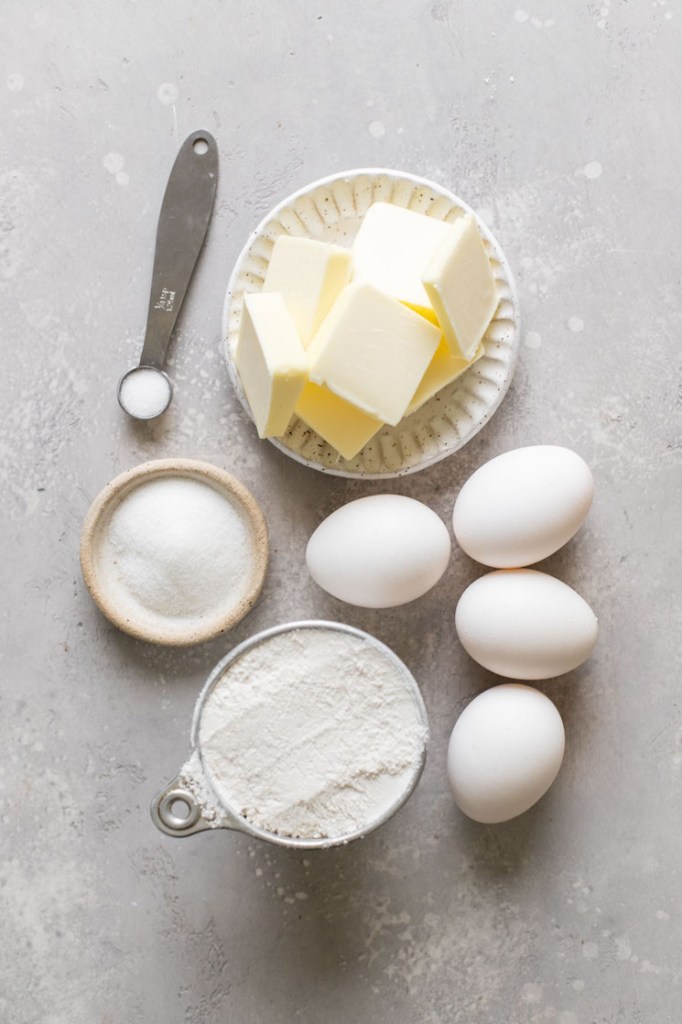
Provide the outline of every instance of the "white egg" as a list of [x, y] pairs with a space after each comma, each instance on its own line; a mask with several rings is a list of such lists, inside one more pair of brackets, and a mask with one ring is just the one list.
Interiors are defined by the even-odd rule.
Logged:
[[447, 760], [448, 777], [456, 801], [461, 810], [471, 818], [482, 823], [499, 823], [520, 815], [536, 803], [547, 791], [556, 777], [564, 756], [565, 734], [561, 717], [552, 701], [536, 689], [520, 684], [504, 684], [492, 688], [477, 696], [464, 710], [456, 723], [450, 738]]
[[510, 678], [532, 680], [555, 677], [574, 669], [588, 657], [596, 643], [598, 626], [596, 617], [584, 599], [565, 583], [544, 573], [529, 569], [510, 569], [491, 572], [475, 581], [464, 591], [457, 605], [455, 617], [456, 630], [461, 643], [469, 655], [480, 664], [491, 671]]
[[448, 530], [438, 516], [424, 504], [406, 496], [383, 494], [357, 499], [336, 510], [319, 525], [312, 535], [307, 546], [306, 559], [310, 574], [317, 584], [333, 596], [350, 604], [368, 608], [384, 608], [405, 604], [421, 596], [436, 584], [446, 570], [450, 558], [451, 544]]
[[579, 529], [591, 507], [594, 485], [590, 469], [579, 455], [563, 446], [538, 445], [509, 451], [483, 464], [464, 484], [454, 506], [453, 523], [456, 540], [466, 553], [483, 564], [499, 568], [522, 567], [546, 558], [565, 544]]

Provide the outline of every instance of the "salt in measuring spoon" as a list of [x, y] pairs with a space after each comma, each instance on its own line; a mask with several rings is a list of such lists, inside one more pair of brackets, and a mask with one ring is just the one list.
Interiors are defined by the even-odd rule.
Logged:
[[145, 338], [139, 366], [133, 368], [123, 375], [118, 385], [118, 401], [122, 408], [135, 419], [148, 420], [161, 415], [168, 407], [172, 398], [172, 384], [163, 369], [170, 339], [205, 239], [214, 203], [218, 177], [218, 152], [215, 140], [210, 133], [200, 130], [190, 134], [179, 150], [168, 181], [158, 221], [153, 272]]

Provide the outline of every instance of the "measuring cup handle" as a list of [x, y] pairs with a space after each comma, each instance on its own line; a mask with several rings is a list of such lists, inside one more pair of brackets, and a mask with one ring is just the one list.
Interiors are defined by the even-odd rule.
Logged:
[[158, 221], [154, 264], [145, 338], [140, 364], [163, 370], [168, 344], [206, 236], [216, 193], [218, 174], [218, 151], [216, 142], [210, 133], [200, 130], [192, 133], [181, 146], [169, 177]]
[[[202, 831], [211, 829], [214, 825], [203, 817], [203, 807], [198, 801], [196, 797], [183, 783], [181, 779], [177, 778], [169, 784], [153, 799], [150, 810], [152, 819], [159, 830], [172, 837], [183, 837]], [[182, 815], [176, 812], [178, 803], [186, 813]]]

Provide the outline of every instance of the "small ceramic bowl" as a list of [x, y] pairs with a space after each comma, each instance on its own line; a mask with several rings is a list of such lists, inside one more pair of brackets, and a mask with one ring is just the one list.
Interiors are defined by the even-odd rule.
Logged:
[[[91, 505], [82, 528], [80, 553], [83, 576], [91, 595], [101, 612], [118, 628], [135, 637], [152, 643], [173, 646], [187, 646], [207, 641], [229, 630], [247, 614], [256, 602], [263, 584], [269, 556], [267, 529], [260, 507], [249, 491], [229, 473], [208, 463], [184, 459], [167, 459], [144, 463], [120, 475], [108, 484]], [[247, 573], [235, 590], [221, 597], [214, 607], [194, 614], [166, 616], [146, 606], [126, 586], [116, 569], [116, 557], [112, 557], [108, 544], [108, 533], [114, 513], [137, 488], [152, 481], [168, 478], [194, 480], [209, 486], [227, 501], [240, 518], [247, 540]]]
[[450, 223], [466, 212], [474, 216], [488, 253], [499, 293], [499, 305], [483, 339], [484, 355], [463, 374], [394, 427], [384, 426], [352, 460], [346, 460], [298, 417], [293, 418], [284, 436], [268, 440], [296, 462], [335, 476], [385, 480], [424, 469], [459, 450], [487, 423], [502, 402], [513, 377], [519, 349], [519, 305], [511, 269], [497, 240], [483, 221], [469, 205], [444, 186], [406, 172], [382, 168], [364, 168], [338, 173], [313, 182], [281, 201], [265, 216], [245, 243], [230, 277], [223, 312], [223, 337], [229, 375], [238, 398], [248, 415], [252, 416], [233, 362], [245, 294], [261, 291], [275, 242], [280, 234], [311, 238], [350, 248], [369, 205], [378, 201], [390, 203]]

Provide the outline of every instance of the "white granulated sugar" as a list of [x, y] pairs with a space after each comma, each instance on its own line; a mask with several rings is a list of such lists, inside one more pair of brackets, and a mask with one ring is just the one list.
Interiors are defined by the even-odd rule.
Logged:
[[247, 590], [253, 567], [253, 555], [248, 526], [238, 508], [224, 495], [208, 484], [192, 478], [176, 476], [152, 479], [134, 488], [113, 511], [100, 556], [104, 569], [118, 591], [144, 609], [164, 619], [187, 620], [205, 616], [239, 600]]
[[383, 652], [364, 639], [332, 629], [308, 628], [275, 635], [251, 648], [229, 666], [207, 699], [200, 718], [199, 741], [206, 776], [224, 804], [256, 827], [280, 835], [306, 839], [344, 837], [372, 824], [405, 793], [419, 768], [427, 733], [415, 697], [399, 667]]
[[164, 374], [152, 368], [146, 367], [140, 367], [124, 377], [121, 383], [120, 392], [120, 401], [127, 412], [132, 416], [143, 419], [151, 419], [161, 414], [168, 406], [171, 396], [171, 390], [170, 385]]

